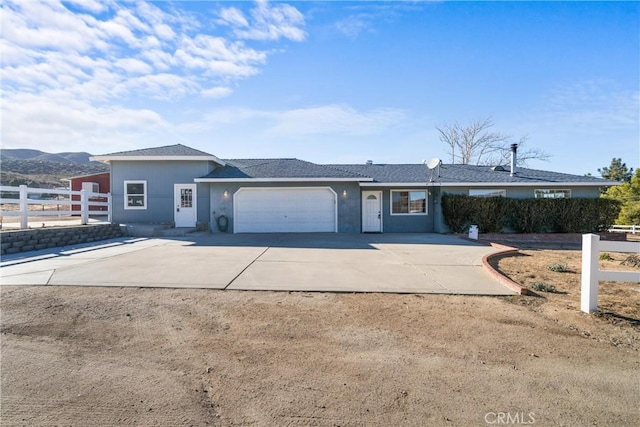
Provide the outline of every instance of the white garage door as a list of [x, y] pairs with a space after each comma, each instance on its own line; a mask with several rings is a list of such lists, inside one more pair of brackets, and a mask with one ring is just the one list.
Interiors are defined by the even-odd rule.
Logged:
[[316, 188], [241, 188], [234, 194], [234, 232], [238, 233], [249, 232], [261, 233], [272, 232], [337, 232], [336, 193], [328, 187], [318, 187]]

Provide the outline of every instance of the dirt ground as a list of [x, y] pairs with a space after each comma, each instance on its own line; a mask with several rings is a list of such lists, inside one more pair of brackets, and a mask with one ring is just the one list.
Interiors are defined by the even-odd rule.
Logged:
[[[1, 422], [3, 426], [63, 425], [84, 426], [134, 425], [307, 426], [460, 426], [520, 424], [547, 426], [613, 426], [640, 425], [640, 299], [637, 284], [601, 284], [601, 306], [605, 314], [589, 315], [579, 312], [579, 260], [573, 250], [534, 250], [496, 261], [505, 274], [527, 285], [534, 281], [554, 285], [560, 293], [541, 293], [539, 297], [484, 297], [424, 295], [301, 293], [118, 288], [43, 287], [1, 287]], [[546, 268], [553, 263], [566, 263], [571, 272], [555, 273]]]

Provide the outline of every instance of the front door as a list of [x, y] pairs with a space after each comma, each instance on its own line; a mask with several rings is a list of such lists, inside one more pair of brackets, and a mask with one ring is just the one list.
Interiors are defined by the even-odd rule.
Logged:
[[196, 191], [196, 184], [174, 184], [174, 219], [176, 227], [195, 227], [196, 223], [196, 202], [197, 198]]
[[362, 232], [382, 232], [382, 191], [362, 191]]

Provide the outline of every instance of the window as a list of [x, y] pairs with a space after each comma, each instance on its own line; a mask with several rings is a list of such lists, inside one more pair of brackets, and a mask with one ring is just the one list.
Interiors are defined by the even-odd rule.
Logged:
[[427, 196], [426, 191], [395, 191], [391, 190], [391, 214], [426, 214], [427, 212], [426, 206]]
[[469, 189], [469, 196], [478, 197], [506, 197], [506, 189]]
[[124, 202], [125, 209], [147, 209], [147, 181], [124, 181]]
[[189, 188], [184, 188], [180, 189], [180, 207], [185, 208], [192, 208], [193, 206], [193, 189]]
[[535, 198], [571, 198], [571, 190], [567, 189], [535, 189], [534, 192]]

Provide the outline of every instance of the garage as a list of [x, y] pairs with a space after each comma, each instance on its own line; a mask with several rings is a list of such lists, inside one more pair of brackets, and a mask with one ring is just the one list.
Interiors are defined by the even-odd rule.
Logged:
[[336, 194], [330, 187], [280, 187], [276, 188], [240, 188], [234, 195], [234, 233], [304, 232], [337, 232], [337, 199]]

